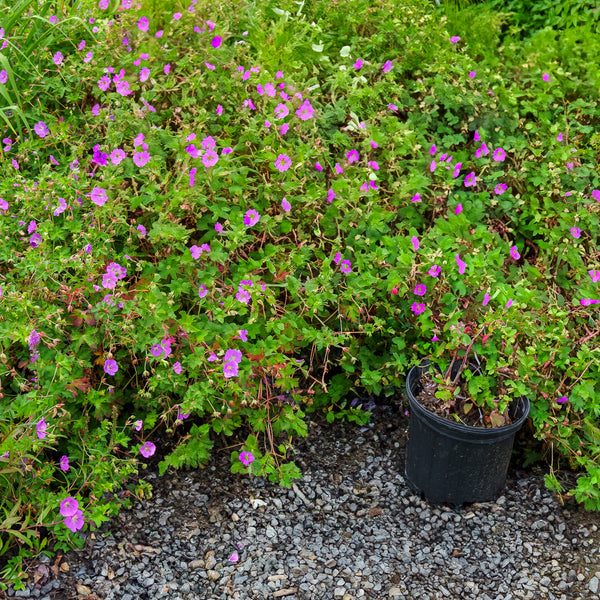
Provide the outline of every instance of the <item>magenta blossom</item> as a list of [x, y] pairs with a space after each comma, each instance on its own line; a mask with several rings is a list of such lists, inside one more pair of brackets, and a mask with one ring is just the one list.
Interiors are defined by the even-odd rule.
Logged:
[[419, 193], [416, 193], [411, 199], [412, 202], [421, 202], [421, 198]]
[[69, 465], [69, 460], [67, 456], [63, 455], [60, 460], [59, 462], [61, 470], [65, 472], [69, 470], [70, 466]]
[[346, 259], [341, 261], [340, 267], [340, 271], [347, 274], [351, 272], [351, 261]]
[[91, 193], [91, 198], [92, 202], [98, 206], [102, 206], [106, 203], [107, 199], [107, 194], [105, 188], [94, 187]]
[[44, 439], [46, 436], [47, 423], [46, 423], [44, 418], [43, 418], [36, 424], [37, 435], [39, 439]]
[[244, 451], [240, 453], [239, 458], [242, 463], [246, 466], [248, 466], [253, 462], [255, 457], [254, 456], [251, 452], [247, 451]]
[[514, 246], [510, 248], [510, 253], [512, 258], [516, 260], [517, 260], [521, 257], [520, 256], [517, 246]]
[[464, 186], [467, 187], [475, 186], [476, 184], [476, 177], [474, 172], [470, 172], [466, 177], [464, 182]]
[[308, 120], [314, 116], [314, 110], [310, 103], [308, 99], [305, 99], [296, 112], [296, 115], [302, 120]]
[[426, 292], [426, 286], [423, 284], [417, 284], [417, 285], [414, 290], [414, 294], [417, 295], [421, 296], [425, 294]]
[[570, 231], [573, 237], [577, 239], [581, 237], [581, 230], [578, 228], [574, 226], [575, 227], [572, 227]]
[[453, 36], [450, 38], [450, 42], [454, 44], [455, 44], [462, 39], [458, 36]]
[[497, 148], [494, 153], [493, 155], [493, 159], [498, 162], [501, 162], [505, 160], [505, 153], [503, 149], [501, 148]]
[[146, 458], [148, 458], [154, 454], [156, 450], [156, 446], [151, 442], [150, 441], [146, 441], [140, 448], [140, 453]]
[[223, 373], [225, 378], [230, 378], [238, 375], [239, 371], [239, 367], [237, 362], [233, 361], [228, 361], [223, 364]]
[[249, 209], [244, 216], [244, 217], [243, 221], [246, 226], [252, 226], [256, 224], [259, 220], [260, 219], [260, 215], [256, 210], [252, 209]]
[[119, 369], [118, 365], [116, 361], [112, 359], [109, 359], [105, 361], [104, 366], [104, 371], [109, 375], [114, 376], [117, 372]]
[[459, 272], [460, 274], [464, 274], [466, 267], [466, 263], [460, 259], [459, 254], [455, 254], [455, 259], [459, 268]]
[[382, 67], [383, 72], [386, 73], [390, 71], [393, 67], [393, 65], [391, 61], [389, 60], [385, 62]]
[[426, 309], [426, 308], [425, 304], [414, 302], [411, 306], [411, 310], [417, 315], [419, 315], [423, 313]]
[[218, 48], [221, 45], [222, 41], [222, 40], [221, 36], [216, 35], [210, 42], [214, 49]]
[[147, 32], [149, 29], [149, 22], [147, 17], [143, 16], [142, 16], [137, 23], [138, 28], [140, 31]]
[[144, 151], [134, 153], [133, 158], [133, 162], [140, 168], [146, 165], [150, 161], [150, 156], [147, 150], [142, 150]]
[[428, 272], [429, 275], [433, 277], [438, 277], [441, 272], [441, 266], [435, 265], [433, 265]]
[[415, 236], [414, 235], [411, 239], [412, 244], [415, 251], [419, 249], [419, 241], [417, 237]]
[[292, 164], [290, 157], [285, 154], [279, 154], [279, 155], [274, 164], [275, 168], [281, 172], [284, 172], [288, 170]]
[[48, 136], [49, 130], [47, 126], [44, 121], [40, 121], [34, 126], [34, 130], [37, 135], [42, 138], [46, 137], [47, 134]]
[[600, 281], [600, 271], [596, 270], [590, 270], [588, 272], [591, 277], [593, 282], [597, 282]]
[[60, 514], [64, 517], [68, 517], [72, 516], [77, 512], [79, 505], [77, 500], [69, 496], [63, 500], [60, 504]]
[[490, 294], [486, 292], [484, 298], [483, 302], [483, 306], [486, 306], [489, 302], [491, 298]]
[[568, 398], [567, 396], [563, 396], [561, 397], [556, 399], [556, 402], [559, 403], [563, 403], [568, 402]]
[[507, 188], [506, 184], [502, 184], [502, 183], [496, 186], [494, 190], [497, 195], [500, 195], [505, 192]]

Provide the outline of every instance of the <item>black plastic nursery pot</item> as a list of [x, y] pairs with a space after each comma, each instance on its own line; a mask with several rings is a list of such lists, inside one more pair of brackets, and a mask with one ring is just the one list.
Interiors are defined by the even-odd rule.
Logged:
[[[406, 478], [411, 487], [424, 495], [427, 500], [434, 503], [449, 503], [458, 505], [470, 502], [483, 502], [495, 499], [501, 492], [505, 484], [515, 436], [525, 422], [530, 410], [530, 401], [525, 397], [514, 400], [509, 407], [512, 424], [496, 428], [482, 428], [449, 421], [431, 412], [418, 403], [415, 396], [419, 394], [421, 375], [429, 369], [430, 361], [424, 360], [420, 365], [412, 368], [408, 373], [406, 385], [410, 408], [409, 434], [406, 457]], [[460, 365], [458, 361], [451, 370], [454, 377]]]

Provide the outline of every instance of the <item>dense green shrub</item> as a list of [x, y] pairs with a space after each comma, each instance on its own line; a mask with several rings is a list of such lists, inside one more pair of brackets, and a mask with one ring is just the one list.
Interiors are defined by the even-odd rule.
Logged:
[[[559, 493], [571, 494], [591, 509], [600, 509], [598, 325], [598, 162], [597, 47], [578, 30], [544, 31], [524, 41], [505, 30], [507, 15], [479, 8], [479, 28], [418, 0], [314, 2], [224, 4], [144, 3], [139, 9], [112, 2], [92, 9], [94, 23], [59, 13], [52, 3], [41, 3], [41, 19], [14, 20], [0, 62], [12, 66], [0, 91], [18, 110], [7, 111], [0, 171], [0, 432], [0, 553], [9, 558], [1, 577], [18, 581], [23, 555], [81, 544], [80, 527], [104, 522], [134, 495], [149, 494], [149, 485], [129, 477], [155, 458], [160, 469], [206, 465], [216, 437], [230, 438], [232, 471], [267, 476], [286, 485], [301, 474], [288, 455], [295, 436], [306, 434], [306, 410], [364, 423], [369, 415], [352, 401], [364, 393], [399, 396], [408, 367], [425, 355], [443, 356], [471, 342], [468, 329], [496, 323], [488, 338], [476, 340], [472, 347], [507, 378], [510, 393], [529, 395], [539, 453], [554, 457], [546, 482]], [[559, 469], [567, 465], [583, 470], [575, 490], [562, 489]], [[40, 58], [34, 71], [17, 57], [33, 38]], [[33, 10], [33, 3], [21, 2], [19, 10]]]

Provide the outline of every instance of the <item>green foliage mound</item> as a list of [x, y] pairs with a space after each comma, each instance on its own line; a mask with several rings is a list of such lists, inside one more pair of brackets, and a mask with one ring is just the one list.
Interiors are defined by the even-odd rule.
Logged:
[[[546, 30], [525, 40], [507, 26], [509, 16], [486, 7], [474, 23], [417, 0], [373, 3], [367, 0], [241, 3], [107, 2], [81, 7], [21, 1], [1, 14], [0, 89], [5, 126], [0, 162], [0, 553], [6, 558], [1, 577], [18, 585], [24, 556], [82, 544], [81, 530], [97, 526], [151, 488], [140, 477], [149, 462], [160, 470], [206, 465], [218, 436], [231, 445], [231, 471], [267, 477], [286, 486], [302, 475], [290, 458], [294, 437], [306, 435], [306, 410], [364, 423], [369, 415], [353, 399], [363, 395], [400, 396], [408, 368], [428, 355], [441, 362], [468, 348], [486, 361], [486, 377], [502, 380], [505, 399], [524, 394], [532, 401], [532, 435], [540, 442], [528, 457], [552, 459], [546, 482], [557, 492], [600, 510], [600, 360], [598, 217], [600, 213], [597, 45], [580, 29]], [[576, 488], [564, 489], [560, 468], [579, 468]], [[477, 381], [479, 391], [492, 388], [486, 379]]]

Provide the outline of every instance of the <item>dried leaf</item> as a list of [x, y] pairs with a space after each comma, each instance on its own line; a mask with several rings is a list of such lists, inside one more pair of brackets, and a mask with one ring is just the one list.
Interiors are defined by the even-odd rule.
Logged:
[[467, 415], [473, 407], [473, 404], [471, 403], [465, 403], [463, 406], [463, 411], [465, 415]]
[[496, 410], [494, 410], [490, 415], [490, 419], [491, 421], [492, 427], [501, 427], [501, 426], [505, 425], [505, 418]]

